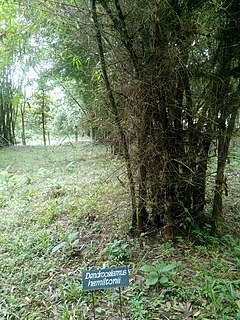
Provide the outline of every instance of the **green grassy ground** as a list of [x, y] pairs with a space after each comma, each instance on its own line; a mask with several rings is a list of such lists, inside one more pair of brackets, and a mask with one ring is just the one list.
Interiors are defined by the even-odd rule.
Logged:
[[[226, 200], [227, 220], [232, 222], [233, 229], [226, 225], [226, 233], [219, 239], [205, 235], [199, 234], [199, 244], [195, 244], [179, 239], [177, 243], [162, 242], [160, 234], [153, 237], [142, 234], [140, 238], [134, 239], [127, 236], [130, 214], [128, 199], [128, 191], [124, 183], [126, 179], [123, 165], [120, 160], [113, 158], [105, 147], [82, 143], [75, 146], [71, 145], [48, 147], [27, 147], [5, 148], [0, 150], [0, 319], [55, 319], [59, 320], [76, 319], [93, 319], [91, 296], [88, 292], [83, 292], [81, 286], [81, 271], [86, 269], [128, 265], [130, 272], [130, 286], [122, 291], [123, 307], [123, 319], [133, 320], [176, 319], [211, 319], [222, 320], [227, 319], [240, 320], [240, 252], [239, 229], [240, 212], [239, 191], [239, 156], [235, 150], [228, 170], [229, 180], [229, 196]], [[95, 293], [96, 313], [97, 319], [120, 319], [119, 296], [117, 290], [108, 290]], [[167, 273], [168, 279], [167, 283], [161, 283], [161, 273], [156, 285], [146, 285], [146, 279], [152, 275], [140, 269], [145, 265], [153, 265], [159, 262], [165, 265], [176, 262], [176, 267]], [[201, 240], [208, 240], [208, 245], [201, 244]]]

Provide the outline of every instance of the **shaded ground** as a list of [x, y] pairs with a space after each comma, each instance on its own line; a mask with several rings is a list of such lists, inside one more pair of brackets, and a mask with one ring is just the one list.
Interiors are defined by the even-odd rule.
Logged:
[[[227, 220], [233, 223], [226, 225], [226, 231], [220, 239], [212, 237], [207, 233], [198, 235], [198, 243], [191, 243], [179, 238], [177, 243], [162, 242], [161, 234], [142, 234], [140, 238], [134, 239], [127, 236], [130, 221], [129, 212], [128, 191], [124, 183], [126, 179], [123, 165], [120, 160], [112, 157], [106, 147], [82, 143], [76, 145], [70, 144], [47, 147], [27, 147], [5, 148], [0, 151], [0, 319], [93, 319], [90, 294], [82, 291], [81, 284], [81, 271], [85, 269], [129, 265], [130, 275], [130, 287], [123, 289], [123, 319], [133, 320], [176, 319], [240, 319], [240, 282], [239, 278], [240, 260], [239, 225], [240, 214], [239, 167], [240, 160], [237, 150], [233, 150], [228, 171], [228, 183], [229, 195], [225, 202]], [[95, 294], [97, 319], [120, 319], [118, 291], [106, 290]], [[176, 263], [176, 268], [168, 275], [169, 281], [162, 285], [159, 280], [155, 286], [146, 286], [145, 281], [149, 275], [140, 270], [143, 265], [153, 265], [158, 262], [163, 264]]]

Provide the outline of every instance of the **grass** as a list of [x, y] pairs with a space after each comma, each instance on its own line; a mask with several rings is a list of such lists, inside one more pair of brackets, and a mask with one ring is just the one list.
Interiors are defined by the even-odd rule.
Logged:
[[[240, 213], [238, 167], [240, 162], [235, 152], [228, 170], [229, 180], [229, 195], [225, 204], [228, 220], [234, 224], [233, 230], [226, 226], [226, 232], [220, 239], [199, 234], [208, 240], [208, 245], [197, 245], [179, 238], [176, 243], [162, 241], [159, 234], [153, 239], [143, 233], [138, 239], [128, 237], [127, 232], [130, 222], [130, 213], [127, 190], [123, 183], [125, 179], [124, 167], [121, 161], [112, 157], [107, 149], [102, 146], [81, 143], [77, 145], [65, 145], [50, 147], [13, 147], [0, 150], [0, 315], [0, 319], [54, 319], [59, 320], [82, 319], [93, 319], [90, 294], [81, 290], [81, 271], [90, 268], [98, 268], [122, 265], [128, 265], [130, 272], [130, 286], [122, 291], [123, 305], [123, 319], [133, 320], [176, 319], [193, 319], [240, 320], [240, 256], [239, 223]], [[118, 290], [106, 290], [95, 293], [96, 313], [97, 319], [120, 319]], [[167, 265], [176, 262], [176, 266], [171, 272], [166, 283], [159, 282], [154, 285], [146, 285], [147, 274], [140, 270], [145, 265], [154, 265], [159, 262]]]

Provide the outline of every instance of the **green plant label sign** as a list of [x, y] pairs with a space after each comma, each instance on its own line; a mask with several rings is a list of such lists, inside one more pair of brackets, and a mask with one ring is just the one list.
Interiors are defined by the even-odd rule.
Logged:
[[124, 287], [129, 285], [129, 281], [128, 268], [127, 266], [123, 266], [125, 267], [121, 267], [104, 269], [85, 271], [82, 272], [82, 282], [83, 290], [87, 291], [90, 290], [97, 290], [118, 287]]

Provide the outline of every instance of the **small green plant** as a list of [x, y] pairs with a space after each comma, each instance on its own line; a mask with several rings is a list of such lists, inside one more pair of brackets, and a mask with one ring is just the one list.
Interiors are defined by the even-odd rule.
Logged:
[[65, 252], [69, 255], [72, 255], [74, 252], [79, 251], [84, 247], [80, 245], [79, 233], [77, 232], [72, 233], [68, 234], [64, 241], [62, 241], [55, 246], [54, 246], [52, 250], [52, 254], [54, 254], [60, 251], [64, 251]]
[[133, 284], [132, 288], [131, 286], [130, 289], [130, 297], [129, 302], [130, 312], [132, 316], [131, 319], [134, 319], [143, 320], [147, 319], [148, 312], [146, 306], [146, 301], [147, 299], [144, 290], [139, 290], [139, 284]]
[[221, 279], [214, 279], [208, 276], [205, 277], [205, 282], [203, 286], [203, 292], [211, 304], [211, 311], [216, 317], [220, 315], [223, 317], [234, 310], [236, 307], [236, 302], [238, 298], [238, 294], [237, 291], [232, 283], [225, 281]]
[[165, 265], [166, 264], [154, 262], [152, 265], [148, 265], [148, 264], [142, 266], [140, 270], [145, 273], [147, 277], [146, 280], [146, 285], [148, 286], [152, 286], [158, 284], [163, 284], [167, 283], [172, 275], [172, 271], [176, 266], [176, 264], [174, 263], [169, 264]]
[[1, 171], [0, 170], [0, 175], [1, 179], [7, 183], [11, 180], [12, 176], [13, 177], [15, 176], [10, 172], [11, 168], [9, 165], [6, 169], [7, 170]]
[[208, 224], [204, 224], [206, 225], [202, 228], [204, 229], [196, 228], [196, 227], [192, 230], [192, 234], [194, 238], [196, 243], [202, 245], [200, 244], [204, 245], [206, 244], [215, 245], [219, 244], [219, 239], [215, 236], [213, 234], [212, 230], [212, 226]]
[[114, 240], [114, 242], [110, 243], [104, 250], [103, 248], [102, 254], [107, 257], [113, 259], [117, 262], [122, 262], [128, 259], [131, 255], [131, 251], [127, 242], [123, 242], [122, 240]]

